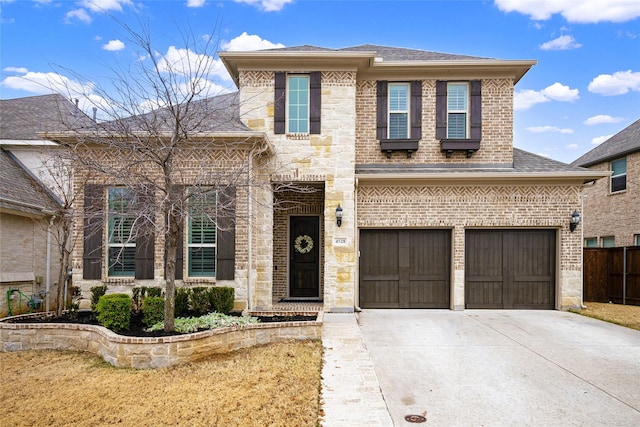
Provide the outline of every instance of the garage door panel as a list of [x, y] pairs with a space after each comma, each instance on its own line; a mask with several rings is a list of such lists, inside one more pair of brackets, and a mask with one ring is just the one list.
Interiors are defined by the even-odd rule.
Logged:
[[508, 308], [553, 309], [555, 295], [555, 230], [468, 230], [466, 234], [465, 261], [466, 280], [465, 287], [466, 307], [471, 308]]
[[[451, 239], [449, 230], [360, 230], [360, 305], [365, 308], [394, 308], [398, 307], [409, 308], [448, 308], [450, 297], [450, 268]], [[391, 278], [398, 278], [393, 287], [388, 282], [382, 287], [378, 283]]]

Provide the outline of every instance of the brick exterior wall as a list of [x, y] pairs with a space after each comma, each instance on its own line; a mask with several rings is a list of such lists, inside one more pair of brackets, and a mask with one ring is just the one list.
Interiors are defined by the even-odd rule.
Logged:
[[[29, 297], [37, 292], [46, 290], [47, 256], [47, 234], [48, 220], [14, 215], [2, 211], [0, 225], [0, 317], [6, 316], [8, 312], [8, 307], [6, 295], [9, 289], [18, 289]], [[60, 256], [54, 239], [52, 239], [50, 249], [50, 308], [55, 308], [55, 296], [58, 288], [53, 284], [57, 283], [59, 272], [59, 260]], [[40, 283], [35, 282], [38, 277], [43, 278]], [[23, 312], [26, 307], [23, 303]]]
[[558, 251], [559, 257], [557, 284], [557, 308], [578, 307], [581, 303], [582, 282], [581, 278], [582, 258], [579, 232], [570, 233], [568, 226], [571, 212], [580, 207], [579, 186], [428, 186], [368, 186], [362, 183], [357, 194], [358, 228], [448, 228], [453, 230], [453, 247], [452, 308], [464, 309], [465, 228], [541, 228], [558, 230]]
[[[247, 161], [248, 153], [239, 148], [228, 150], [207, 149], [203, 147], [199, 149], [186, 149], [181, 152], [175, 162], [176, 184], [188, 186], [196, 183], [200, 185], [215, 185], [219, 180], [236, 185], [236, 231], [235, 280], [218, 281], [214, 278], [188, 278], [187, 273], [187, 257], [186, 234], [184, 241], [184, 280], [176, 280], [176, 286], [230, 286], [235, 288], [236, 309], [241, 310], [246, 308], [247, 295], [248, 241], [248, 170]], [[91, 287], [104, 284], [108, 285], [108, 292], [121, 292], [130, 293], [133, 286], [155, 286], [164, 287], [164, 234], [156, 232], [154, 244], [154, 279], [141, 280], [130, 277], [108, 277], [106, 271], [106, 261], [103, 261], [103, 278], [99, 280], [83, 280], [83, 235], [84, 185], [91, 183], [115, 186], [124, 184], [104, 176], [88, 175], [87, 171], [79, 170], [76, 175], [74, 191], [77, 195], [74, 223], [74, 238], [76, 242], [72, 255], [73, 277], [74, 285], [80, 286], [84, 298], [81, 302], [81, 308], [88, 308]], [[114, 165], [119, 161], [117, 156], [106, 152], [92, 154], [101, 164]], [[156, 204], [159, 205], [161, 194], [156, 192]], [[146, 176], [154, 176], [153, 170], [146, 170]], [[106, 245], [103, 245], [103, 260], [106, 260]], [[106, 230], [103, 230], [103, 242], [107, 242]], [[159, 214], [156, 220], [161, 224], [162, 218]]]
[[[609, 236], [615, 236], [615, 246], [629, 246], [634, 244], [634, 235], [640, 235], [640, 151], [627, 156], [627, 169], [626, 190], [614, 193], [610, 193], [610, 179], [606, 178], [601, 179], [592, 184], [585, 185], [583, 191], [583, 201], [584, 205], [581, 225], [583, 229], [584, 238], [598, 238], [598, 246], [602, 246], [602, 237]], [[610, 171], [610, 162], [605, 162], [589, 167], [593, 170], [604, 171]]]
[[448, 159], [440, 150], [440, 141], [436, 139], [435, 80], [422, 80], [422, 137], [417, 151], [413, 153], [411, 159], [407, 159], [405, 152], [394, 152], [390, 158], [380, 150], [380, 144], [376, 137], [376, 81], [368, 80], [357, 81], [356, 106], [357, 115], [356, 140], [356, 164], [419, 164], [483, 163], [512, 165], [513, 159], [513, 81], [506, 79], [483, 79], [482, 84], [482, 138], [480, 149], [469, 159], [463, 152], [456, 152]]

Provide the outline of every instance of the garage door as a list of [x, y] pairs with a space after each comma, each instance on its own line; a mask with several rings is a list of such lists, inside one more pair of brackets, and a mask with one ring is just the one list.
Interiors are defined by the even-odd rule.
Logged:
[[449, 308], [450, 295], [451, 235], [450, 230], [360, 230], [360, 257], [359, 288], [360, 306], [364, 308]]
[[466, 235], [465, 253], [466, 258], [465, 265], [466, 282], [465, 287], [466, 308], [544, 309], [554, 309], [555, 301], [556, 230], [467, 230]]

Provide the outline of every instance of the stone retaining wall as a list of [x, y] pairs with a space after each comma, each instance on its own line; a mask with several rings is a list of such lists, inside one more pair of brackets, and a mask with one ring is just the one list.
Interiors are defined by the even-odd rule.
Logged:
[[[317, 313], [318, 317], [316, 321], [279, 322], [229, 327], [166, 337], [132, 337], [119, 335], [101, 326], [57, 323], [41, 324], [7, 323], [5, 318], [0, 323], [0, 351], [39, 350], [70, 350], [90, 352], [100, 356], [109, 363], [117, 367], [141, 368], [139, 369], [166, 367], [196, 361], [211, 355], [228, 352], [257, 345], [294, 340], [321, 339], [322, 313]], [[315, 311], [305, 315], [316, 315]]]

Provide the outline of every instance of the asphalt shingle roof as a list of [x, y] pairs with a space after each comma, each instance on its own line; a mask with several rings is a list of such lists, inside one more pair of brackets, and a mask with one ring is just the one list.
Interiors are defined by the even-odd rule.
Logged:
[[35, 214], [41, 214], [43, 209], [53, 211], [60, 206], [57, 201], [46, 191], [40, 181], [30, 174], [11, 153], [2, 149], [0, 152], [0, 208], [10, 209]]
[[631, 153], [640, 151], [640, 118], [633, 123], [618, 133], [572, 162], [572, 165], [587, 167], [599, 163], [617, 158]]
[[0, 139], [7, 140], [39, 140], [38, 132], [56, 132], [90, 126], [94, 124], [92, 120], [76, 107], [74, 103], [59, 94], [45, 95], [4, 100], [0, 100]]
[[299, 52], [342, 52], [375, 52], [377, 57], [381, 58], [385, 61], [429, 61], [452, 60], [467, 60], [490, 59], [485, 58], [436, 52], [412, 49], [367, 44], [336, 49], [306, 45], [297, 46], [273, 49], [268, 49], [268, 51]]

